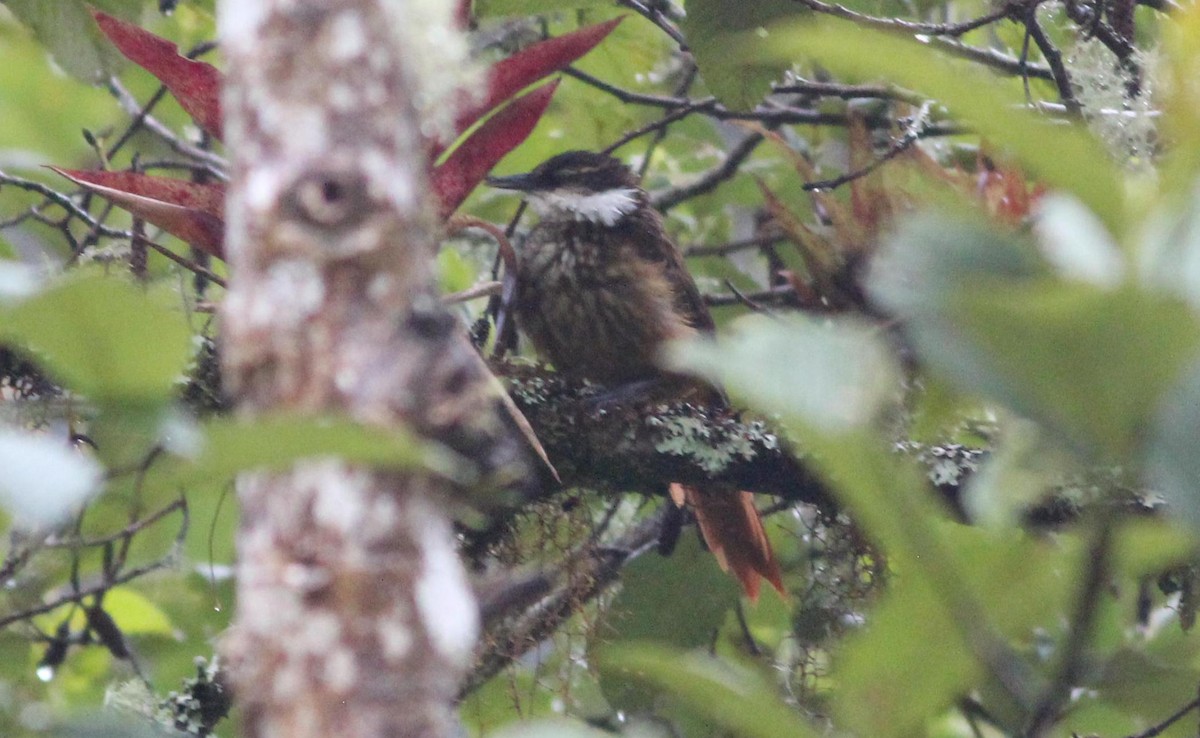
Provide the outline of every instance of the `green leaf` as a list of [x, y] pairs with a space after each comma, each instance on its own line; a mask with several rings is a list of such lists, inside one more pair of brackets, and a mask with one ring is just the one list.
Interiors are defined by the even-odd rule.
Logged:
[[1196, 439], [1200, 437], [1200, 362], [1195, 362], [1183, 379], [1161, 403], [1158, 414], [1150, 430], [1146, 453], [1149, 476], [1152, 483], [1169, 501], [1169, 512], [1179, 516], [1190, 525], [1193, 532], [1200, 530], [1200, 454], [1196, 454]]
[[1155, 576], [1170, 568], [1193, 562], [1196, 557], [1197, 539], [1167, 519], [1141, 519], [1124, 522], [1115, 538], [1113, 560], [1114, 568], [1123, 575], [1132, 578]]
[[1197, 654], [1194, 639], [1187, 638], [1178, 632], [1161, 639], [1174, 642], [1175, 656], [1167, 658], [1131, 645], [1117, 652], [1100, 664], [1098, 678], [1093, 686], [1106, 703], [1120, 706], [1125, 712], [1149, 721], [1158, 721], [1195, 698], [1196, 684], [1200, 677], [1200, 671], [1194, 665]]
[[859, 79], [885, 78], [907, 88], [926, 94], [948, 107], [954, 116], [989, 141], [1016, 156], [1025, 168], [1051, 186], [1073, 193], [1104, 221], [1112, 233], [1122, 234], [1125, 219], [1124, 176], [1103, 147], [1082, 126], [1057, 123], [1024, 108], [1023, 92], [1019, 83], [982, 72], [972, 64], [937, 53], [928, 44], [825, 17], [816, 21], [780, 23], [771, 27], [767, 34], [745, 34], [742, 40], [727, 42], [730, 49], [743, 43], [758, 51], [764, 58], [791, 64], [804, 57], [831, 71]]
[[1020, 418], [1012, 417], [1005, 420], [998, 428], [998, 440], [980, 467], [967, 482], [962, 499], [963, 506], [973, 523], [992, 527], [1021, 525], [1028, 510], [1057, 485], [1061, 485], [1067, 472], [1079, 466], [1074, 457], [1059, 445], [1037, 424]]
[[785, 70], [791, 67], [793, 60], [773, 59], [769, 63], [755, 46], [765, 37], [758, 34], [761, 29], [784, 18], [809, 12], [803, 6], [790, 0], [743, 0], [739, 2], [724, 0], [688, 0], [687, 13], [680, 25], [695, 58], [700, 74], [712, 93], [732, 108], [750, 109], [770, 91], [771, 82], [780, 78]]
[[1084, 282], [1102, 287], [1117, 287], [1126, 276], [1127, 268], [1124, 256], [1094, 213], [1073, 197], [1052, 192], [1039, 199], [1035, 227], [1044, 256], [1065, 279]]
[[[895, 572], [882, 603], [869, 615], [869, 627], [848, 639], [840, 654], [835, 672], [840, 688], [836, 696], [839, 713], [847, 725], [867, 736], [912, 736], [928, 718], [949, 709], [965, 691], [985, 687], [998, 717], [1021, 721], [1025, 717], [999, 681], [1002, 673], [1017, 679], [1023, 698], [1035, 693], [1041, 682], [1023, 655], [1021, 645], [1030, 643], [1038, 632], [1054, 632], [1067, 614], [1067, 602], [1075, 588], [1063, 584], [1073, 578], [1067, 572], [1083, 570], [1080, 545], [1058, 546], [1029, 538], [1014, 530], [991, 531], [950, 523], [913, 523], [911, 516], [907, 525], [914, 529], [906, 547], [886, 549]], [[904, 551], [904, 558], [890, 557], [893, 550]], [[860, 706], [870, 703], [873, 709], [863, 711]]]
[[54, 734], [63, 738], [168, 738], [178, 734], [149, 720], [142, 715], [114, 714], [113, 710], [107, 709], [102, 712], [92, 712], [83, 716], [73, 716], [69, 721], [55, 729]]
[[870, 612], [870, 628], [849, 638], [839, 652], [835, 677], [841, 688], [837, 691], [835, 704], [840, 724], [863, 735], [882, 736], [914, 734], [924, 720], [948, 707], [966, 686], [977, 681], [982, 673], [954, 625], [927, 584], [918, 578], [914, 581], [896, 581], [884, 601]]
[[1195, 308], [1200, 305], [1200, 188], [1189, 181], [1187, 189], [1162, 199], [1161, 203], [1145, 217], [1136, 247], [1139, 276], [1146, 284], [1184, 299]]
[[460, 252], [451, 248], [444, 248], [439, 251], [437, 258], [438, 278], [439, 286], [444, 293], [452, 293], [467, 289], [475, 282], [477, 270], [476, 266], [468, 261]]
[[124, 58], [101, 34], [87, 8], [91, 5], [126, 20], [136, 21], [142, 8], [142, 0], [52, 0], [3, 0], [3, 4], [20, 20], [32, 29], [36, 37], [53, 55], [59, 66], [78, 79], [93, 84], [100, 83], [124, 67]]
[[1122, 459], [1136, 448], [1152, 414], [1200, 343], [1200, 329], [1191, 310], [1179, 300], [1165, 299], [1130, 288], [1111, 293], [1080, 285], [1039, 285], [1021, 289], [998, 287], [977, 289], [959, 296], [948, 305], [949, 312], [960, 314], [965, 342], [973, 343], [994, 375], [991, 379], [958, 377], [982, 391], [993, 385], [999, 392], [993, 393], [1027, 416], [1038, 419], [1069, 437]]
[[472, 464], [446, 448], [417, 438], [406, 430], [367, 427], [347, 420], [275, 416], [249, 421], [226, 418], [217, 419], [203, 426], [203, 438], [168, 438], [168, 445], [186, 452], [193, 445], [198, 451], [191, 463], [182, 465], [159, 483], [171, 487], [205, 483], [213, 480], [230, 478], [240, 472], [254, 469], [275, 470], [286, 468], [303, 459], [338, 458], [344, 461], [389, 470], [424, 470], [464, 484], [471, 480], [474, 470]]
[[772, 318], [753, 316], [736, 322], [732, 331], [714, 341], [699, 340], [673, 345], [666, 358], [673, 367], [699, 374], [727, 386], [730, 391], [764, 411], [799, 414], [818, 427], [839, 430], [860, 426], [872, 420], [886, 401], [894, 395], [899, 378], [875, 330], [854, 321], [821, 322], [805, 317]]
[[[871, 627], [848, 646], [836, 673], [842, 717], [865, 735], [909, 735], [985, 677], [1014, 671], [1034, 689], [1037, 679], [1019, 654], [1003, 647], [1006, 638], [1027, 637], [1036, 627], [1054, 625], [1064, 609], [1059, 552], [1010, 532], [992, 533], [940, 521], [943, 517], [921, 474], [910, 461], [889, 451], [867, 425], [881, 401], [856, 402], [859, 395], [882, 396], [862, 389], [886, 363], [871, 337], [850, 325], [833, 328], [777, 321], [723, 341], [721, 351], [685, 349], [683, 356], [758, 410], [777, 414], [806, 454], [807, 462], [819, 469], [856, 525], [886, 552], [895, 577], [882, 608], [871, 616]], [[1023, 597], [1011, 597], [1012, 582], [1021, 581]], [[839, 417], [836, 408], [862, 406]], [[1010, 263], [1005, 254], [993, 254], [998, 264]]]
[[928, 216], [911, 221], [894, 236], [873, 267], [867, 288], [882, 305], [905, 322], [906, 330], [925, 362], [961, 389], [996, 399], [1053, 430], [1077, 448], [1125, 459], [1137, 447], [1156, 409], [1200, 346], [1200, 324], [1182, 300], [1166, 298], [1127, 285], [1110, 291], [1086, 284], [1055, 281], [1022, 244], [956, 218]]
[[0, 467], [5, 471], [0, 477], [0, 504], [23, 524], [39, 527], [56, 525], [78, 511], [78, 507], [102, 486], [103, 470], [95, 460], [72, 449], [65, 439], [0, 426]]
[[0, 311], [0, 337], [23, 344], [69, 386], [102, 405], [145, 407], [166, 400], [191, 355], [191, 334], [182, 311], [170, 306], [180, 298], [168, 290], [146, 290], [116, 278], [93, 275], [69, 280], [13, 307]]
[[[695, 531], [685, 531], [674, 551], [666, 557], [653, 553], [641, 556], [623, 570], [621, 591], [614, 599], [610, 611], [614, 616], [606, 627], [620, 640], [649, 640], [684, 648], [707, 645], [723, 622], [726, 614], [738, 601], [740, 590], [735, 580], [720, 570], [713, 555], [703, 548]], [[676, 605], [687, 602], [686, 617], [681, 617]]]
[[1163, 128], [1167, 138], [1173, 142], [1166, 152], [1166, 158], [1159, 174], [1166, 186], [1165, 191], [1179, 191], [1193, 184], [1200, 165], [1200, 92], [1192, 82], [1200, 62], [1200, 9], [1193, 5], [1188, 5], [1172, 16], [1172, 22], [1162, 27], [1162, 49], [1164, 53], [1161, 64], [1163, 85], [1156, 97], [1163, 111]]
[[[638, 558], [622, 572], [622, 589], [606, 612], [604, 631], [623, 641], [649, 641], [685, 648], [703, 646], [710, 643], [729, 611], [737, 602], [740, 590], [735, 580], [720, 570], [713, 555], [704, 549], [694, 531], [685, 531], [669, 558], [651, 553]], [[615, 708], [633, 712], [652, 707], [654, 695], [630, 686], [627, 680], [612, 680], [603, 672], [600, 683], [606, 698]]]
[[[5, 123], [0, 128], [0, 150], [4, 150], [2, 167], [11, 174], [16, 169], [29, 169], [32, 179], [48, 179], [40, 165], [54, 161], [65, 162], [85, 160], [91, 153], [80, 133], [81, 127], [99, 131], [117, 123], [125, 116], [105, 91], [90, 87], [64, 75], [49, 62], [45, 49], [23, 28], [13, 23], [0, 23], [0, 90], [4, 90], [0, 113]], [[7, 218], [21, 208], [38, 202], [32, 195], [6, 187], [4, 213]], [[54, 254], [65, 257], [69, 251], [68, 245], [52, 239], [42, 244]], [[19, 235], [19, 229], [5, 232], [15, 240]]]
[[128, 587], [115, 587], [107, 592], [103, 601], [104, 608], [113, 618], [124, 633], [132, 635], [161, 635], [170, 637], [174, 635], [174, 628], [168, 616], [153, 602], [144, 595]]
[[604, 647], [596, 654], [599, 668], [613, 677], [630, 679], [669, 692], [692, 710], [737, 735], [752, 738], [808, 738], [816, 735], [815, 731], [776, 695], [776, 689], [755, 673], [698, 653], [680, 651], [649, 643], [632, 643]]

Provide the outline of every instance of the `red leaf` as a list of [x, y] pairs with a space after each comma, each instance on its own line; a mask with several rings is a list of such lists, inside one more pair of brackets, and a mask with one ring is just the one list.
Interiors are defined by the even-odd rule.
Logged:
[[469, 27], [472, 7], [472, 0], [458, 0], [455, 11], [455, 19], [457, 24], [460, 29], [466, 29]]
[[100, 28], [125, 57], [147, 70], [162, 82], [199, 126], [219, 140], [222, 138], [220, 104], [219, 99], [222, 77], [216, 68], [206, 63], [180, 56], [176, 44], [93, 8], [92, 14]]
[[477, 104], [464, 109], [456, 120], [456, 133], [461, 133], [497, 105], [542, 78], [567, 66], [590, 51], [623, 20], [622, 16], [600, 24], [592, 25], [568, 34], [536, 43], [493, 65], [489, 71], [486, 97]]
[[540, 87], [508, 104], [479, 127], [432, 172], [432, 184], [441, 202], [441, 216], [448, 217], [466, 198], [498, 161], [527, 138], [534, 128], [548, 105], [558, 85], [558, 79]]
[[150, 223], [185, 241], [196, 248], [219, 258], [223, 258], [223, 216], [225, 184], [198, 184], [176, 179], [157, 177], [129, 172], [114, 172], [69, 170], [49, 166], [52, 170]]

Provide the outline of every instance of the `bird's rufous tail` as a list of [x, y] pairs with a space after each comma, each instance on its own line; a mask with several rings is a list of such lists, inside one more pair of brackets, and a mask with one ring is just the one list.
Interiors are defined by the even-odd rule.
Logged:
[[722, 569], [733, 574], [752, 601], [757, 601], [761, 581], [764, 577], [781, 595], [785, 595], [780, 568], [769, 542], [751, 493], [726, 489], [706, 490], [672, 482], [669, 493], [676, 504], [687, 505], [693, 510], [705, 542], [716, 557]]

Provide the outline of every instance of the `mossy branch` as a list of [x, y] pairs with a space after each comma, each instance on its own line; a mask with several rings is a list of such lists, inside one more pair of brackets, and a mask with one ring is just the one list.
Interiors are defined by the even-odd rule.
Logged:
[[761, 421], [682, 402], [658, 404], [610, 404], [598, 402], [605, 392], [604, 388], [566, 379], [550, 371], [526, 365], [508, 364], [493, 368], [508, 381], [511, 396], [530, 422], [566, 485], [625, 492], [665, 493], [668, 483], [723, 483], [741, 489], [778, 496], [788, 501], [811, 503], [832, 513], [834, 506], [819, 478], [790, 452], [786, 442]]

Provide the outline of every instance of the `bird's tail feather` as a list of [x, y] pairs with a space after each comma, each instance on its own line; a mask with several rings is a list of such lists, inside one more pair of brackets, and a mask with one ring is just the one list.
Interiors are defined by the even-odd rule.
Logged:
[[786, 595], [778, 562], [775, 557], [751, 493], [726, 489], [710, 490], [674, 483], [670, 487], [671, 498], [679, 505], [689, 505], [696, 517], [702, 536], [723, 570], [731, 573], [739, 582], [750, 599], [757, 602], [761, 581], [764, 577], [781, 595]]

